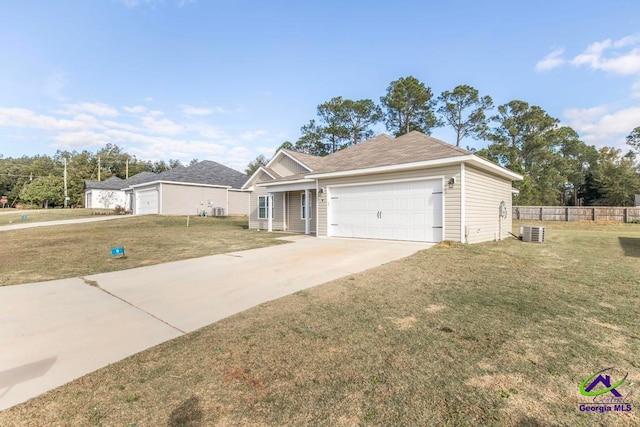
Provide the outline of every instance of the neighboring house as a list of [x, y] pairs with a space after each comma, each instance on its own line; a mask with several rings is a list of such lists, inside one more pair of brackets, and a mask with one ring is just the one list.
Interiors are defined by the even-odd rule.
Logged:
[[521, 180], [522, 176], [475, 155], [468, 151], [415, 131], [395, 138], [384, 134], [324, 157], [317, 157], [283, 149], [277, 152], [267, 165], [258, 169], [244, 185], [244, 189], [251, 190], [249, 225], [251, 229], [292, 231], [321, 236], [437, 242], [447, 240], [471, 243], [501, 239], [507, 236], [511, 229], [512, 181]]
[[102, 181], [85, 181], [85, 187], [84, 191], [86, 208], [100, 208], [113, 209], [117, 206], [121, 206], [127, 210], [130, 210], [129, 198], [124, 189], [131, 185], [151, 180], [157, 174], [150, 172], [141, 172], [124, 181], [117, 177], [112, 177]]
[[86, 208], [98, 208], [113, 209], [117, 206], [125, 206], [125, 194], [122, 190], [125, 186], [125, 181], [117, 177], [112, 177], [102, 181], [85, 181], [84, 192], [85, 202], [84, 204]]
[[129, 185], [125, 189], [133, 214], [185, 214], [228, 215], [248, 215], [250, 192], [240, 188], [247, 179], [247, 175], [212, 161], [202, 161], [186, 167], [180, 167], [155, 175], [151, 179]]

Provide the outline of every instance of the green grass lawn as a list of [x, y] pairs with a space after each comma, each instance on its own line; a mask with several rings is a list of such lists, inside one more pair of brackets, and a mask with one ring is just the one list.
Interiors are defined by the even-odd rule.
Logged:
[[[190, 217], [187, 229], [186, 217], [149, 215], [132, 217], [109, 221], [34, 228], [0, 232], [0, 258], [2, 262], [2, 271], [0, 275], [0, 285], [9, 285], [71, 277], [75, 277], [221, 253], [285, 243], [275, 239], [282, 234], [247, 230], [247, 218], [229, 218]], [[110, 251], [113, 245], [124, 246], [126, 258], [112, 258]]]
[[[14, 224], [25, 223], [44, 222], [60, 220], [86, 218], [94, 217], [96, 215], [107, 215], [114, 214], [114, 209], [63, 209], [31, 210], [21, 210], [15, 213], [13, 209], [0, 209], [0, 226]], [[22, 218], [26, 216], [26, 220]]]
[[[469, 425], [542, 426], [640, 425], [640, 326], [638, 318], [640, 293], [640, 225], [625, 224], [547, 223], [547, 242], [542, 245], [511, 240], [474, 245], [442, 244], [407, 258], [262, 305], [116, 363], [0, 414], [0, 425], [118, 425], [123, 426], [176, 425], [305, 425], [350, 426], [356, 425], [457, 426]], [[635, 406], [631, 413], [579, 413], [578, 404], [589, 399], [579, 395], [579, 383], [593, 373], [610, 365], [630, 375], [619, 391], [635, 393], [630, 399]]]

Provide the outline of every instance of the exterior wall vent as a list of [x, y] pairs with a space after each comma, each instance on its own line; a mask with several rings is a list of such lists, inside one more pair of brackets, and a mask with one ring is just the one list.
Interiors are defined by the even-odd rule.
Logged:
[[540, 243], [544, 242], [545, 227], [539, 226], [521, 226], [520, 229], [520, 234], [522, 241], [527, 242], [531, 242]]

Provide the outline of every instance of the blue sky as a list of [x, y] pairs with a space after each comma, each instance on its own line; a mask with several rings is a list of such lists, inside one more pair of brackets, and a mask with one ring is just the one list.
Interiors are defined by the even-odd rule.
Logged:
[[[587, 144], [624, 148], [624, 138], [640, 121], [640, 1], [541, 0], [534, 2], [498, 1], [352, 1], [132, 0], [27, 0], [3, 3], [0, 20], [0, 154], [9, 157], [53, 153], [58, 149], [95, 151], [110, 141], [142, 159], [211, 159], [241, 170], [258, 154], [270, 156], [281, 141], [298, 139], [300, 126], [315, 118], [316, 106], [334, 96], [379, 100], [392, 80], [412, 74], [438, 94], [459, 84], [470, 84], [499, 105], [517, 98], [538, 106], [575, 128]], [[452, 131], [443, 128], [434, 130], [434, 136], [451, 142]], [[482, 148], [486, 143], [468, 139], [461, 145]]]

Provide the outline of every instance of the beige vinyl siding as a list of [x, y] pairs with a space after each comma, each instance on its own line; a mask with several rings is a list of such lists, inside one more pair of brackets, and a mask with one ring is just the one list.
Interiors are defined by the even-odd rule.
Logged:
[[[267, 188], [257, 186], [255, 184], [271, 180], [272, 179], [262, 172], [256, 180], [250, 195], [249, 222], [249, 228], [252, 229], [266, 230], [268, 227], [268, 219], [258, 219], [258, 197], [264, 195], [268, 194]], [[280, 231], [284, 230], [283, 225], [283, 197], [284, 193], [274, 193], [274, 217], [272, 221], [272, 229], [276, 231]]]
[[191, 214], [196, 215], [204, 210], [210, 216], [212, 208], [222, 208], [227, 212], [227, 188], [221, 188], [202, 186], [173, 184], [161, 183], [161, 214], [170, 215], [182, 215]]
[[467, 165], [465, 165], [465, 217], [467, 240], [468, 244], [499, 239], [499, 210], [500, 202], [505, 201], [507, 208], [507, 217], [503, 223], [503, 238], [508, 236], [507, 232], [511, 231], [512, 223], [511, 211], [512, 205], [512, 181]]
[[[449, 240], [460, 241], [460, 165], [454, 165], [452, 166], [406, 171], [373, 174], [362, 176], [354, 176], [337, 178], [323, 179], [319, 179], [319, 188], [326, 188], [333, 185], [346, 184], [366, 184], [371, 182], [406, 179], [421, 178], [427, 179], [439, 176], [444, 176], [444, 182], [443, 186], [444, 196], [444, 201], [443, 205], [444, 213], [444, 240]], [[316, 200], [318, 204], [318, 236], [327, 236], [327, 214], [328, 202], [326, 193]], [[453, 176], [456, 181], [453, 188], [449, 188], [448, 181]]]
[[309, 172], [309, 170], [300, 165], [300, 164], [286, 155], [283, 154], [278, 161], [270, 166], [276, 173], [283, 177]]
[[[287, 207], [288, 231], [305, 233], [305, 221], [301, 217], [301, 200], [304, 190], [300, 191], [296, 191], [288, 192]], [[310, 190], [310, 198], [312, 201], [312, 211], [310, 219], [310, 231], [315, 234], [316, 228], [316, 203], [315, 190]]]
[[233, 190], [229, 189], [228, 192], [228, 212], [225, 213], [228, 215], [248, 215], [250, 208], [250, 195], [251, 193], [247, 191]]

